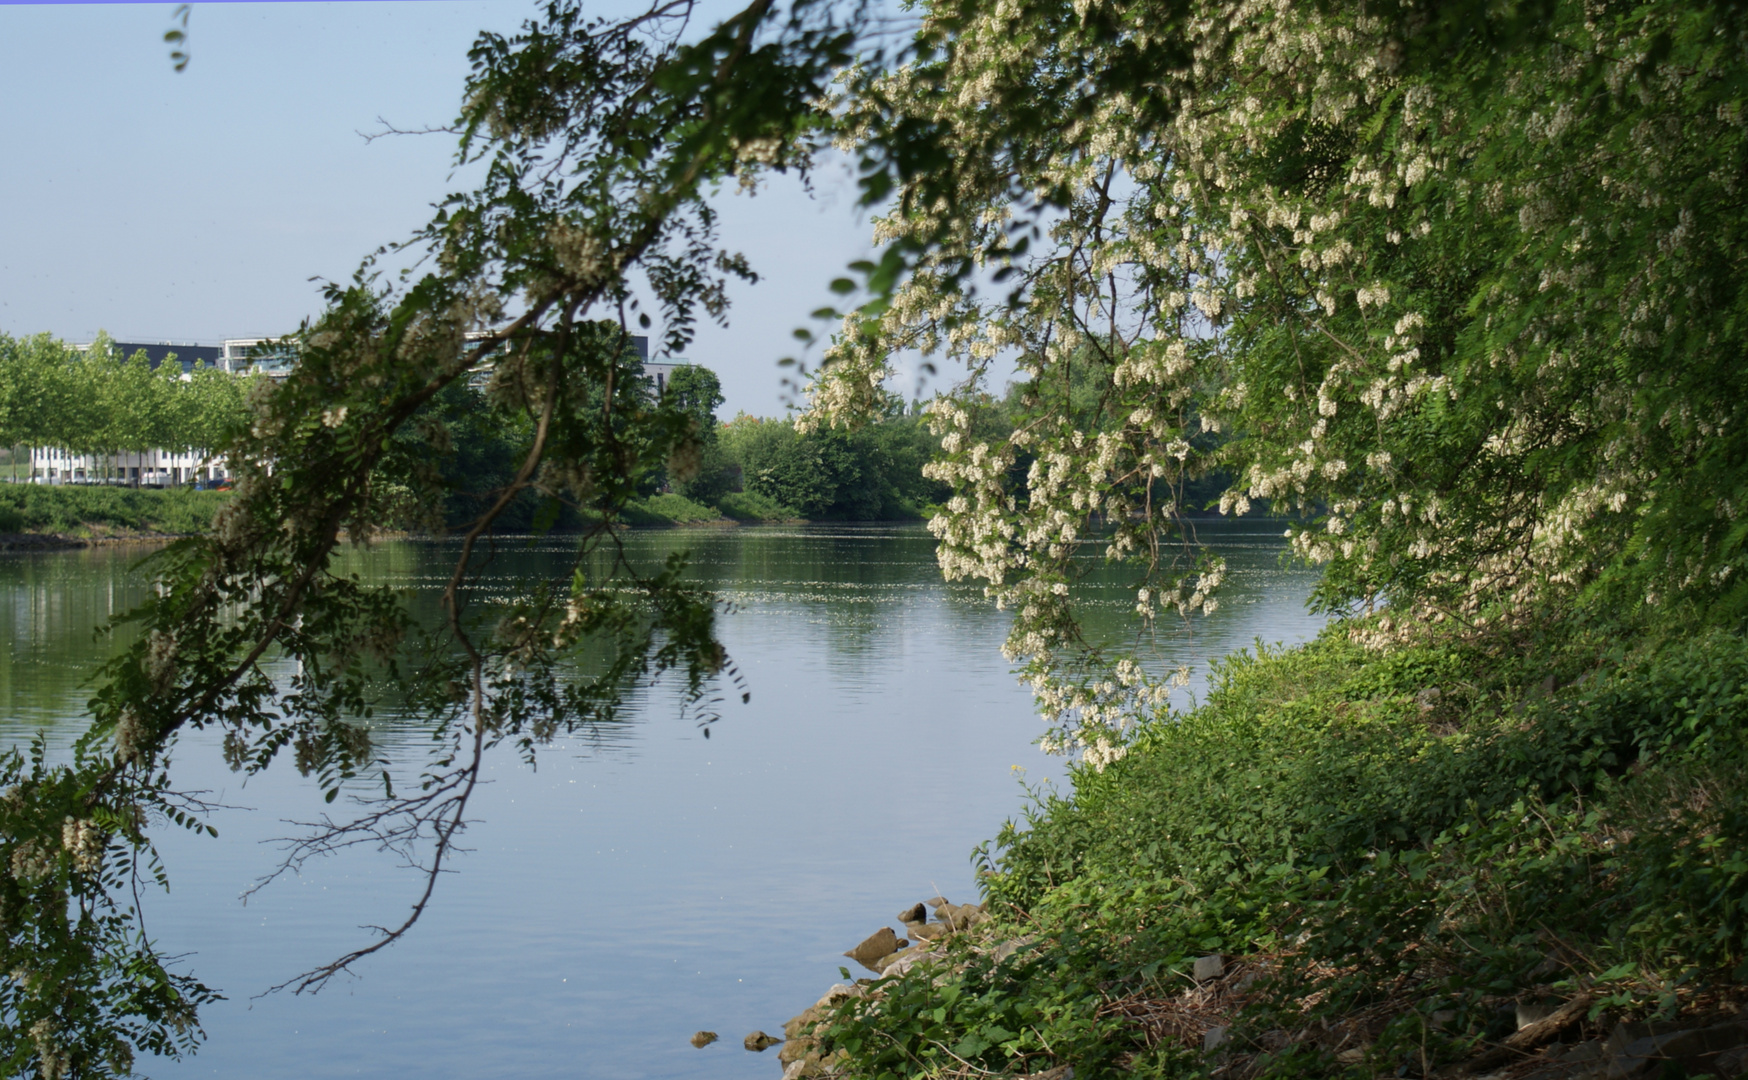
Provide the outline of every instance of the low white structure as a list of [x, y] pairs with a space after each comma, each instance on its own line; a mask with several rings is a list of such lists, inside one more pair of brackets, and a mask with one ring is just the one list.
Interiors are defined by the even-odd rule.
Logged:
[[228, 475], [221, 462], [195, 454], [155, 450], [109, 454], [73, 454], [57, 448], [33, 448], [30, 454], [30, 477], [32, 483], [53, 485], [72, 484], [180, 485], [186, 483], [224, 479]]
[[[40, 484], [79, 484], [172, 485], [228, 479], [229, 475], [221, 461], [198, 453], [182, 453], [159, 449], [111, 454], [75, 454], [59, 447], [31, 447], [29, 482]], [[218, 346], [171, 342], [142, 343], [114, 342], [113, 349], [126, 358], [143, 349], [156, 370], [172, 353], [183, 366], [185, 381], [195, 360], [234, 374], [260, 374], [283, 379], [296, 359], [291, 350], [275, 346], [276, 339], [264, 338], [227, 339]], [[72, 346], [82, 352], [89, 344]]]
[[226, 339], [222, 344], [219, 365], [223, 370], [236, 374], [263, 374], [283, 380], [295, 363], [295, 354], [290, 348], [276, 345], [277, 339], [265, 338], [247, 338], [243, 339]]
[[[221, 480], [229, 477], [222, 461], [196, 454], [156, 450], [110, 454], [74, 454], [56, 447], [32, 447], [30, 454], [30, 482], [40, 484], [79, 484], [172, 485]], [[114, 347], [126, 357], [141, 349], [147, 350], [155, 369], [172, 352], [184, 363], [184, 380], [193, 358], [234, 374], [260, 374], [283, 380], [295, 363], [295, 353], [270, 338], [225, 339], [219, 347], [172, 343], [116, 343]], [[632, 343], [643, 363], [643, 373], [654, 381], [658, 397], [666, 392], [668, 380], [673, 371], [689, 362], [680, 357], [666, 363], [648, 363], [649, 338], [634, 334]], [[482, 378], [489, 369], [489, 363], [480, 367], [476, 377]], [[470, 334], [469, 338], [481, 338], [485, 334]]]

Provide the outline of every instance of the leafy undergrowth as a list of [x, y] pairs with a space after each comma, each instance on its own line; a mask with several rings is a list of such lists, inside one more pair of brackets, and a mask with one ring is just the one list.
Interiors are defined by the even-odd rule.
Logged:
[[767, 496], [754, 492], [732, 492], [724, 495], [717, 501], [723, 516], [742, 522], [765, 521], [792, 521], [802, 519], [799, 512]]
[[694, 501], [675, 493], [664, 493], [630, 502], [621, 515], [622, 520], [634, 525], [690, 524], [723, 521], [723, 515], [713, 508]]
[[[864, 1077], [1016, 1076], [1072, 1064], [1078, 1076], [1423, 1076], [1484, 1049], [1515, 1029], [1515, 1006], [1587, 999], [1580, 1026], [1600, 1034], [1616, 1021], [1695, 1013], [1733, 1000], [1748, 975], [1748, 645], [1740, 634], [1715, 631], [1629, 647], [1569, 641], [1556, 652], [1517, 641], [1365, 652], [1336, 628], [1304, 648], [1229, 657], [1201, 709], [1148, 725], [1125, 757], [1101, 773], [1077, 768], [1071, 796], [1042, 795], [978, 857], [1001, 935], [1030, 943], [1004, 959], [962, 943], [955, 964], [917, 969], [877, 995], [840, 1004], [824, 1041], [846, 1075]], [[1225, 955], [1226, 975], [1199, 984], [1190, 976], [1196, 956]], [[1224, 1046], [1203, 1051], [1214, 1028], [1226, 1028]]]
[[159, 489], [112, 486], [56, 486], [21, 484], [0, 485], [0, 532], [57, 534], [80, 537], [190, 535], [206, 531], [216, 510], [232, 496], [227, 492], [172, 488]]

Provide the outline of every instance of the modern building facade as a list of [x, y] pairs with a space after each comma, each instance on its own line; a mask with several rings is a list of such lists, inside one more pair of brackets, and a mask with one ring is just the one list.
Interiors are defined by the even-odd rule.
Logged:
[[133, 486], [175, 486], [189, 483], [223, 480], [229, 476], [222, 462], [194, 454], [155, 450], [109, 454], [76, 455], [56, 448], [32, 447], [30, 454], [30, 478], [33, 483], [54, 485], [115, 483]]

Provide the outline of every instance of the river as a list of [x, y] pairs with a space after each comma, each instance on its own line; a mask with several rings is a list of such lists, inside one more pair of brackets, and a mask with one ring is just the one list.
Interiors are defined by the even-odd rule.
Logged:
[[[256, 994], [369, 939], [364, 925], [399, 922], [419, 883], [390, 856], [360, 850], [314, 865], [242, 902], [239, 894], [275, 864], [274, 840], [323, 810], [318, 790], [285, 763], [247, 782], [223, 768], [212, 736], [193, 732], [177, 748], [176, 782], [229, 806], [212, 816], [221, 836], [161, 835], [173, 891], [147, 897], [147, 931], [186, 968], [229, 997], [205, 1009], [206, 1047], [183, 1063], [141, 1059], [141, 1072], [162, 1077], [666, 1078], [777, 1078], [776, 1052], [746, 1053], [740, 1039], [755, 1028], [773, 1032], [838, 978], [841, 954], [913, 902], [938, 893], [957, 901], [976, 899], [969, 853], [1022, 808], [1026, 787], [1063, 782], [1064, 766], [1031, 745], [1042, 727], [998, 652], [1006, 621], [972, 586], [942, 584], [921, 526], [804, 527], [635, 531], [630, 543], [651, 560], [677, 546], [691, 549], [696, 574], [735, 605], [721, 623], [722, 638], [749, 681], [750, 705], [731, 699], [707, 740], [661, 687], [639, 697], [626, 720], [553, 744], [530, 771], [508, 748], [494, 759], [461, 855], [425, 917], [407, 938], [317, 995]], [[16, 744], [41, 729], [60, 747], [77, 734], [90, 674], [114, 645], [91, 628], [144, 596], [136, 548], [0, 556], [0, 737]], [[1190, 665], [1200, 676], [1207, 660], [1255, 641], [1302, 641], [1321, 624], [1303, 608], [1313, 576], [1281, 564], [1280, 528], [1264, 521], [1205, 526], [1201, 538], [1229, 560], [1221, 608], [1192, 627], [1165, 626], [1147, 650], [1151, 667]], [[372, 578], [431, 594], [452, 551], [442, 543], [401, 542], [352, 556]], [[518, 544], [497, 571], [507, 579], [563, 565], [561, 541]], [[415, 769], [416, 732], [390, 717], [381, 741]], [[1094, 601], [1094, 616], [1114, 627], [1133, 594], [1112, 587]], [[723, 1040], [701, 1051], [686, 1041], [699, 1028], [719, 1032]]]

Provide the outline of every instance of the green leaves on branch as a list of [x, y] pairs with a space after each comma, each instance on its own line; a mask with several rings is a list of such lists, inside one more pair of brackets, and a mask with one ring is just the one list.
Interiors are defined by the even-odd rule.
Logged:
[[[813, 386], [808, 423], [836, 424], [867, 408], [894, 355], [910, 349], [963, 366], [965, 384], [939, 411], [948, 452], [934, 468], [956, 491], [938, 525], [947, 571], [983, 580], [1019, 615], [1011, 644], [1071, 746], [1082, 724], [1115, 739], [1128, 721], [1089, 692], [1116, 672], [1070, 673], [1085, 658], [1071, 604], [1047, 599], [1086, 552], [1133, 566], [1138, 614], [1199, 611], [1207, 582], [1176, 538], [1190, 487], [1221, 470], [1234, 479], [1218, 508], [1292, 514], [1295, 554], [1327, 568], [1316, 601], [1331, 612], [1388, 603], [1404, 617], [1380, 628], [1385, 640], [1440, 621], [1472, 629], [1564, 617], [1736, 620], [1748, 605], [1748, 535], [1737, 512], [1748, 495], [1748, 399], [1734, 373], [1744, 348], [1741, 177], [1748, 162], [1748, 26], [1729, 4], [1454, 4], [1436, 14], [1295, 4], [1255, 12], [1178, 0], [984, 5], [931, 3], [909, 64], [858, 71], [840, 100], [844, 141], [861, 149], [866, 193], [885, 207], [883, 269], [868, 285], [887, 305], [843, 330]], [[1001, 395], [982, 381], [1002, 356], [1017, 360], [1030, 413], [1003, 439], [972, 437], [974, 415]], [[1013, 465], [1037, 463], [1017, 484]]]

